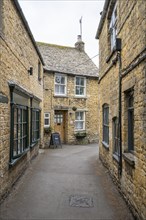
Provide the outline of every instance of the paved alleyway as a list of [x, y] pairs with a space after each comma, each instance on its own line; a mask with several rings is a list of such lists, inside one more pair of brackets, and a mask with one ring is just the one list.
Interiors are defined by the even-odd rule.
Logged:
[[79, 145], [71, 146], [64, 145], [62, 149], [51, 149], [41, 150], [39, 155], [32, 163], [29, 168], [15, 187], [10, 195], [1, 206], [0, 211], [0, 219], [11, 220], [26, 220], [24, 219], [33, 220], [95, 220], [131, 220], [133, 219], [125, 203], [120, 196], [110, 178], [104, 167], [103, 167], [98, 159], [98, 149], [96, 144], [89, 144], [91, 145], [77, 146]]

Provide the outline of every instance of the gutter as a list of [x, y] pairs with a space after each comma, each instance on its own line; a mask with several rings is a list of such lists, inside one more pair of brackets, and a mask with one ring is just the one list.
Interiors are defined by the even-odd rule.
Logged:
[[38, 48], [35, 40], [30, 29], [27, 21], [20, 6], [18, 2], [18, 0], [14, 0], [11, 2], [13, 2], [21, 19], [29, 36], [32, 42], [33, 46], [34, 46], [37, 53], [43, 65], [45, 65], [44, 61]]

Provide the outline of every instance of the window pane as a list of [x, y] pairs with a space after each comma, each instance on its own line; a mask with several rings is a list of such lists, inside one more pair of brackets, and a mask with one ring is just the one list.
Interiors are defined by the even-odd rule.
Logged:
[[49, 125], [49, 119], [45, 119], [45, 125]]
[[57, 75], [55, 78], [55, 83], [60, 84], [61, 82], [61, 76]]
[[65, 94], [65, 86], [60, 86], [60, 94]]
[[80, 85], [80, 81], [79, 77], [76, 77], [76, 85]]
[[61, 84], [65, 84], [65, 77], [61, 77]]
[[81, 78], [80, 85], [84, 86], [84, 78]]
[[59, 86], [57, 85], [55, 85], [55, 93], [58, 94], [59, 94]]

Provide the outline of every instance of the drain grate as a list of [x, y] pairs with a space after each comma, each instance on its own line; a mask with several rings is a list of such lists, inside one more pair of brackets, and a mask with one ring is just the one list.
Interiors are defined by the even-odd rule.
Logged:
[[69, 205], [73, 207], [78, 207], [89, 208], [94, 206], [93, 203], [93, 198], [91, 197], [89, 197], [85, 195], [71, 195], [69, 198]]

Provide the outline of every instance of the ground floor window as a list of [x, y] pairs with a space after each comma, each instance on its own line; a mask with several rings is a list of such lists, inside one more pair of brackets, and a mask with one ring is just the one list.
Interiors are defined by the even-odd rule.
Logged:
[[44, 127], [46, 128], [50, 127], [50, 113], [44, 113]]
[[113, 153], [118, 156], [120, 155], [119, 142], [119, 140], [118, 135], [119, 137], [118, 132], [119, 134], [118, 129], [118, 118], [116, 117], [114, 117], [112, 123], [113, 121]]
[[27, 133], [28, 121], [28, 108], [25, 106], [18, 105], [14, 105], [14, 118], [13, 123], [14, 121], [13, 130], [14, 137], [13, 142], [13, 158], [16, 158], [25, 151], [28, 147], [28, 137]]
[[104, 104], [103, 107], [103, 142], [106, 142], [104, 143], [109, 144], [109, 108], [108, 104]]
[[38, 109], [32, 109], [32, 142], [36, 142], [40, 137], [40, 110]]
[[85, 130], [85, 112], [79, 111], [77, 112], [75, 112], [75, 130]]
[[128, 92], [126, 95], [127, 103], [127, 107], [128, 123], [128, 151], [131, 152], [129, 151], [134, 151], [134, 108], [133, 101], [134, 103], [133, 91]]
[[11, 102], [10, 109], [10, 165], [14, 165], [16, 161], [20, 158], [28, 151], [31, 146], [33, 147], [35, 142], [40, 138], [40, 108], [39, 110], [40, 100], [36, 97], [32, 98], [32, 94], [30, 94], [22, 88], [16, 84], [11, 82], [9, 83], [10, 91], [10, 104]]

